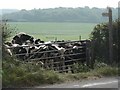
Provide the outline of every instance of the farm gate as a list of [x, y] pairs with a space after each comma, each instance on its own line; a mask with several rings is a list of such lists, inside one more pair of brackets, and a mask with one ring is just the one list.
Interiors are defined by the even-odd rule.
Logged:
[[[78, 48], [76, 49], [72, 47], [73, 48], [65, 48], [65, 51], [61, 52], [58, 50], [56, 50], [51, 47], [49, 49], [45, 50], [40, 49], [36, 52], [32, 53], [29, 53], [27, 56], [30, 56], [28, 57], [23, 61], [30, 62], [40, 63], [41, 67], [43, 68], [52, 70], [60, 72], [67, 72], [72, 70], [72, 66], [76, 63], [85, 63], [87, 66], [92, 67], [92, 52], [90, 46], [91, 48], [91, 41], [87, 40], [83, 40], [79, 41], [72, 41], [56, 42], [49, 43], [51, 44], [67, 44], [80, 43], [80, 45], [76, 47]], [[13, 56], [18, 57], [23, 57], [27, 55], [25, 54], [27, 53], [22, 53], [18, 54], [13, 54]], [[31, 46], [31, 45], [26, 46], [18, 46], [21, 47], [30, 48]], [[6, 49], [11, 49], [11, 50], [17, 47], [11, 47]], [[51, 46], [48, 44], [40, 44], [40, 45]], [[33, 46], [38, 46], [38, 44], [34, 45], [32, 45]], [[39, 56], [41, 57], [36, 57]]]

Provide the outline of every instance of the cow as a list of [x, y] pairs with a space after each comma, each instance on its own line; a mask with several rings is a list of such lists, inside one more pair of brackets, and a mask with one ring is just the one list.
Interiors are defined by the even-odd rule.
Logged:
[[12, 43], [8, 42], [7, 41], [4, 45], [5, 49], [5, 51], [8, 55], [12, 56], [13, 55], [10, 49], [10, 48], [12, 45]]
[[33, 43], [38, 44], [43, 44], [45, 42], [40, 40], [41, 39], [37, 39], [33, 41], [35, 42]]
[[[83, 49], [85, 49], [81, 42], [76, 42], [72, 43], [68, 43], [66, 44], [67, 48], [65, 54], [65, 67], [66, 65], [65, 69], [69, 69], [70, 68], [72, 73], [74, 73], [73, 69], [72, 71], [72, 65], [75, 63], [84, 63], [85, 61], [86, 53], [85, 55], [85, 50]], [[70, 64], [71, 66], [69, 66]], [[83, 52], [84, 52], [84, 53], [83, 54]], [[81, 59], [82, 58], [84, 59]]]
[[25, 59], [25, 55], [23, 54], [27, 53], [26, 49], [24, 47], [20, 47], [20, 45], [18, 44], [13, 44], [9, 42], [6, 42], [4, 45], [8, 54], [11, 56], [16, 55], [17, 58], [24, 60]]
[[26, 44], [27, 45], [29, 41], [32, 45], [34, 41], [34, 38], [32, 36], [28, 35], [25, 33], [20, 33], [18, 34], [15, 36], [14, 36], [12, 40], [12, 44], [17, 44], [21, 45]]
[[[71, 65], [77, 62], [82, 62], [82, 63], [86, 60], [81, 61], [78, 59], [83, 58], [84, 58], [86, 54], [84, 53], [83, 54], [80, 52], [85, 52], [86, 50], [85, 48], [81, 49], [83, 48], [81, 47], [85, 47], [86, 43], [86, 42], [83, 41], [79, 42], [71, 42], [73, 43], [69, 42], [67, 44], [64, 40], [60, 41], [53, 41], [55, 42], [51, 41], [45, 42], [40, 39], [35, 39], [31, 36], [26, 34], [27, 33], [20, 33], [16, 35], [13, 38], [12, 42], [10, 43], [6, 43], [6, 47], [15, 47], [12, 49], [7, 49], [9, 53], [11, 56], [15, 54], [17, 55], [15, 56], [21, 60], [27, 60], [27, 61], [31, 59], [37, 59], [43, 63], [44, 63], [44, 66], [46, 62], [51, 63], [52, 60], [54, 63], [53, 67], [60, 67], [59, 70], [62, 70], [62, 66], [64, 65], [68, 67], [65, 68], [67, 69], [69, 68], [68, 65]], [[72, 61], [74, 59], [78, 60], [80, 61]], [[47, 66], [50, 67], [50, 65]], [[55, 63], [58, 62], [60, 63]], [[69, 61], [70, 59], [71, 61]], [[71, 68], [73, 67], [69, 67]]]

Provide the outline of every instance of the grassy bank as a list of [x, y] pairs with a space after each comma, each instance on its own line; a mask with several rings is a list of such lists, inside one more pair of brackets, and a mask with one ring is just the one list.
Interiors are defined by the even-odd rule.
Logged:
[[2, 71], [3, 79], [2, 77], [3, 83], [3, 87], [23, 87], [34, 86], [44, 84], [50, 84], [63, 82], [61, 78], [60, 79], [59, 74], [49, 70], [49, 71], [42, 69], [40, 65], [37, 65], [33, 63], [26, 63], [18, 61], [16, 61], [13, 59], [6, 59], [8, 60], [3, 60], [3, 73]]
[[[53, 71], [49, 70], [46, 70], [42, 69], [40, 65], [39, 64], [37, 65], [33, 63], [25, 63], [18, 61], [8, 58], [10, 59], [3, 60], [3, 69], [2, 73], [3, 77], [3, 87], [26, 87], [37, 86], [45, 84], [49, 84], [60, 83], [71, 81], [84, 79], [95, 78], [99, 78], [105, 76], [116, 76], [118, 72], [118, 69], [114, 67], [106, 66], [106, 65], [99, 67], [97, 67], [93, 70], [90, 69], [90, 70], [86, 72], [86, 71], [83, 70], [79, 72], [73, 74], [69, 73], [57, 73]], [[85, 70], [85, 67], [84, 68]]]
[[105, 67], [103, 67], [89, 71], [90, 72], [85, 72], [73, 74], [66, 74], [63, 76], [67, 79], [65, 80], [71, 80], [69, 81], [74, 80], [88, 79], [93, 79], [105, 77], [116, 76], [118, 75], [118, 69], [114, 67], [115, 68], [113, 68], [109, 66]]

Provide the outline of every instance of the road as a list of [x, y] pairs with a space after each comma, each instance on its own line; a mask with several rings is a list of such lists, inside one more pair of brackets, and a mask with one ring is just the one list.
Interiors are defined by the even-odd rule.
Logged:
[[50, 90], [51, 87], [51, 90], [53, 90], [57, 88], [58, 90], [62, 88], [62, 90], [72, 90], [76, 89], [80, 90], [81, 89], [90, 90], [120, 90], [120, 88], [118, 89], [118, 85], [119, 87], [120, 86], [120, 82], [119, 85], [118, 84], [119, 81], [117, 80], [120, 80], [120, 77], [119, 79], [116, 77], [108, 77], [106, 78], [92, 79], [87, 80], [77, 81], [66, 83], [61, 84], [47, 85], [35, 87], [30, 88], [26, 87], [28, 88], [10, 88], [12, 89], [8, 88], [4, 88], [1, 90], [43, 90], [41, 89], [45, 90], [43, 89], [48, 90]]
[[72, 82], [68, 83], [58, 84], [52, 85], [42, 86], [36, 87], [39, 88], [118, 88], [118, 78], [116, 77], [108, 77], [106, 78], [95, 79], [85, 80]]

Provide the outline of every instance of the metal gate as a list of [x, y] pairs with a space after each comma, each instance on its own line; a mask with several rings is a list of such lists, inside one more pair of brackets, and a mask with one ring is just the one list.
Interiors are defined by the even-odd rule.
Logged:
[[[62, 72], [67, 72], [72, 70], [72, 68], [73, 64], [78, 63], [86, 63], [89, 67], [91, 63], [91, 51], [90, 47], [91, 43], [89, 40], [83, 40], [81, 41], [72, 41], [58, 42], [54, 42], [47, 44], [39, 44], [41, 45], [48, 46], [51, 48], [49, 48], [45, 50], [39, 49], [38, 51], [31, 53], [27, 53], [13, 54], [13, 56], [19, 58], [17, 57], [22, 57], [27, 56], [23, 61], [29, 62], [42, 63], [41, 66], [43, 68], [57, 71]], [[65, 48], [65, 51], [61, 52], [58, 50], [56, 50], [51, 47], [50, 46], [50, 44], [73, 44], [76, 43], [80, 43], [80, 45], [74, 48], [73, 47], [71, 48]], [[28, 48], [40, 45], [38, 44], [34, 45], [31, 45], [33, 46], [29, 45], [25, 46], [13, 47], [5, 48], [8, 49], [13, 50], [14, 48], [18, 48], [22, 47], [30, 49]]]

